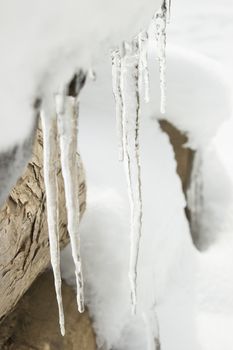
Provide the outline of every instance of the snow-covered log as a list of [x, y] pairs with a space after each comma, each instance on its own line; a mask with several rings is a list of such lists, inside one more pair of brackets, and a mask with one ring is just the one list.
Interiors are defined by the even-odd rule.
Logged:
[[[27, 290], [37, 276], [48, 266], [50, 259], [48, 233], [46, 211], [46, 201], [43, 176], [43, 151], [42, 132], [38, 127], [32, 158], [24, 173], [12, 190], [7, 200], [0, 211], [0, 237], [1, 241], [0, 250], [0, 320], [2, 320], [12, 309], [20, 298]], [[57, 174], [59, 198], [59, 219], [60, 245], [64, 246], [68, 243], [67, 224], [65, 205], [64, 187], [61, 172], [60, 164], [58, 162]], [[79, 190], [80, 212], [83, 213], [85, 206], [85, 185], [83, 171], [79, 171], [80, 176], [79, 181], [80, 185]]]

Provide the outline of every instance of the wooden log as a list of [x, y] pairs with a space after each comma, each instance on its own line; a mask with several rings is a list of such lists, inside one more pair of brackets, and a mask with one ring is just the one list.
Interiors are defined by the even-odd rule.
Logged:
[[[23, 175], [12, 190], [7, 200], [0, 211], [0, 313], [0, 322], [4, 319], [15, 306], [18, 301], [27, 290], [38, 275], [48, 266], [50, 259], [47, 225], [46, 206], [46, 200], [43, 177], [43, 149], [42, 134], [40, 126], [37, 131], [35, 144], [33, 150], [33, 155]], [[66, 227], [67, 223], [64, 194], [63, 182], [60, 165], [58, 165], [59, 208], [60, 243], [61, 247], [65, 246], [69, 241]], [[82, 215], [85, 208], [85, 199], [86, 191], [84, 179], [84, 173], [82, 167], [79, 172], [80, 176], [80, 188], [79, 192], [80, 200], [80, 210]]]

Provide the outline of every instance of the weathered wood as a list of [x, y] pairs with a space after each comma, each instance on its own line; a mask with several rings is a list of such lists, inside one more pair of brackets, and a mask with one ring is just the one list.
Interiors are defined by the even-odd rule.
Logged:
[[[0, 211], [0, 313], [0, 320], [2, 320], [14, 307], [18, 301], [27, 290], [35, 279], [48, 265], [50, 260], [48, 234], [47, 229], [46, 202], [43, 175], [42, 131], [38, 128], [32, 158], [25, 172], [11, 192], [6, 202]], [[64, 195], [63, 181], [59, 162], [58, 165], [59, 210], [60, 244], [64, 247], [68, 242], [68, 238], [66, 226], [67, 222]], [[85, 189], [84, 174], [82, 169], [80, 169], [80, 190], [79, 194], [80, 198], [80, 210], [82, 214], [85, 207]]]
[[65, 315], [66, 329], [66, 333], [65, 337], [61, 337], [58, 321], [58, 310], [54, 288], [53, 277], [51, 270], [43, 274], [36, 280], [17, 305], [16, 309], [4, 321], [0, 327], [0, 334], [2, 331], [2, 337], [0, 337], [0, 349], [5, 350], [92, 350], [96, 349], [95, 337], [91, 325], [90, 319], [86, 310], [83, 314], [78, 313], [75, 292], [64, 282], [62, 287], [63, 301]]

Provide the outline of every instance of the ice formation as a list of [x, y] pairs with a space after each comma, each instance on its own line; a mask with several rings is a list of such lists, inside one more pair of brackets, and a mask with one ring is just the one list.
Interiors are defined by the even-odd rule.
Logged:
[[137, 268], [142, 225], [142, 204], [141, 181], [140, 156], [139, 153], [139, 125], [140, 109], [139, 86], [139, 54], [137, 42], [133, 42], [132, 44], [125, 43], [123, 53], [121, 60], [121, 89], [123, 108], [122, 116], [123, 132], [123, 139], [124, 161], [126, 172], [130, 202], [131, 214], [131, 239], [129, 277], [131, 286], [131, 296], [134, 313], [136, 311], [137, 295]]
[[157, 55], [159, 63], [160, 75], [160, 85], [161, 99], [161, 103], [160, 110], [161, 108], [161, 113], [165, 114], [166, 104], [166, 50], [167, 28], [167, 24], [170, 19], [170, 12], [171, 0], [164, 0], [159, 10], [155, 14], [153, 21], [154, 21], [155, 33], [157, 44]]
[[79, 312], [84, 312], [84, 306], [83, 279], [82, 271], [80, 251], [79, 223], [80, 219], [79, 208], [79, 191], [78, 172], [77, 149], [78, 121], [78, 100], [74, 97], [70, 96], [56, 95], [56, 102], [58, 121], [58, 130], [61, 155], [61, 165], [64, 182], [66, 204], [68, 224], [68, 233], [69, 231], [73, 259], [75, 266], [75, 270], [77, 290], [77, 301]]
[[41, 115], [44, 145], [44, 178], [47, 201], [47, 216], [50, 247], [51, 263], [54, 275], [55, 288], [59, 312], [59, 319], [61, 334], [64, 336], [65, 332], [64, 316], [61, 289], [60, 257], [59, 236], [58, 199], [57, 176], [58, 146], [57, 148], [57, 126], [55, 114], [51, 116], [49, 116], [42, 110]]
[[121, 87], [121, 55], [119, 49], [116, 49], [112, 51], [112, 78], [113, 92], [115, 100], [116, 106], [116, 125], [117, 129], [118, 147], [119, 154], [118, 155], [120, 161], [123, 161], [124, 157], [123, 144], [123, 122], [122, 118], [123, 108], [122, 94]]
[[[142, 204], [141, 171], [139, 148], [140, 105], [142, 101], [149, 102], [149, 75], [147, 57], [148, 32], [143, 31], [130, 43], [124, 42], [121, 49], [112, 50], [112, 65], [113, 91], [116, 103], [116, 113], [118, 140], [119, 160], [124, 161], [128, 186], [131, 213], [129, 277], [131, 289], [131, 299], [134, 313], [136, 312], [137, 298], [137, 272], [142, 225]], [[84, 312], [84, 292], [82, 268], [80, 252], [79, 221], [79, 200], [78, 195], [79, 191], [77, 154], [78, 112], [78, 97], [67, 96], [66, 88], [63, 92], [55, 95], [55, 102], [56, 116], [49, 117], [42, 114], [45, 146], [45, 172], [46, 192], [48, 196], [48, 222], [51, 250], [51, 257], [54, 273], [60, 320], [61, 331], [64, 335], [64, 316], [62, 307], [59, 246], [57, 191], [56, 184], [56, 168], [53, 161], [58, 158], [57, 141], [60, 145], [60, 153], [61, 165], [64, 182], [68, 224], [68, 231], [70, 236], [72, 256], [75, 267], [75, 271], [77, 291], [77, 302], [79, 311]], [[170, 5], [170, 1], [164, 1], [160, 10], [155, 14], [156, 36], [158, 43], [158, 55], [160, 67], [161, 103], [161, 111], [165, 111], [165, 80], [166, 58], [165, 54], [166, 38], [166, 27]], [[53, 122], [57, 130], [56, 136], [48, 137], [53, 129]], [[57, 156], [52, 156], [53, 148], [57, 151]], [[90, 76], [95, 76], [89, 72]]]
[[[134, 313], [136, 312], [137, 296], [137, 268], [142, 227], [142, 201], [141, 176], [139, 146], [139, 129], [140, 105], [142, 101], [142, 96], [146, 103], [149, 102], [149, 76], [147, 52], [148, 39], [148, 35], [147, 31], [143, 31], [130, 43], [124, 42], [121, 49], [116, 49], [112, 51], [112, 76], [113, 92], [116, 104], [116, 117], [119, 157], [119, 160], [124, 160], [129, 193], [131, 213], [131, 239], [129, 276], [131, 288], [131, 296]], [[160, 8], [156, 13], [153, 22], [156, 28], [156, 37], [158, 45], [158, 56], [160, 68], [161, 108], [162, 113], [165, 113], [166, 91], [165, 73], [166, 69], [166, 26], [169, 20], [170, 12], [170, 0], [164, 0]]]
[[[55, 95], [54, 99], [55, 106], [54, 113], [47, 113], [42, 110], [41, 115], [44, 144], [44, 171], [45, 187], [47, 199], [47, 206], [48, 228], [50, 244], [51, 263], [54, 275], [56, 295], [58, 303], [61, 334], [65, 334], [64, 314], [63, 309], [61, 289], [60, 258], [59, 235], [59, 219], [58, 202], [59, 198], [57, 184], [57, 165], [60, 153], [60, 159], [65, 191], [65, 200], [67, 212], [67, 219], [68, 223], [67, 227], [70, 238], [73, 261], [75, 266], [75, 270], [77, 293], [77, 301], [79, 313], [84, 311], [84, 303], [83, 280], [80, 250], [79, 224], [80, 218], [78, 162], [77, 151], [78, 124], [79, 104], [77, 96], [67, 96], [68, 91], [65, 88], [63, 92]], [[72, 82], [76, 84], [78, 80], [80, 90], [85, 80], [85, 75], [81, 72], [79, 75], [75, 75], [75, 79]]]
[[145, 30], [138, 35], [139, 59], [139, 90], [141, 94], [144, 98], [145, 102], [148, 103], [150, 98], [149, 95], [149, 80], [148, 59], [147, 55], [148, 43], [148, 34]]

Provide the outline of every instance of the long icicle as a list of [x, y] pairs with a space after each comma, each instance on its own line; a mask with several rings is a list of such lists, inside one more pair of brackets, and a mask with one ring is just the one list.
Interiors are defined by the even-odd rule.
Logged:
[[123, 123], [122, 119], [123, 107], [121, 88], [120, 84], [121, 80], [121, 57], [119, 49], [116, 49], [112, 51], [112, 80], [113, 92], [115, 100], [116, 108], [116, 125], [117, 129], [118, 149], [118, 157], [119, 161], [123, 161], [124, 159], [123, 144]]
[[79, 224], [80, 220], [79, 205], [79, 188], [78, 171], [77, 148], [78, 122], [78, 102], [77, 98], [69, 96], [57, 95], [55, 98], [58, 121], [58, 130], [60, 145], [62, 174], [63, 174], [65, 193], [67, 213], [68, 223], [68, 231], [70, 236], [72, 255], [75, 267], [75, 272], [77, 288], [77, 303], [79, 312], [84, 312], [84, 290], [80, 248]]
[[43, 134], [44, 174], [44, 178], [47, 202], [47, 216], [50, 247], [51, 263], [53, 271], [55, 284], [55, 288], [59, 312], [59, 320], [61, 333], [64, 337], [65, 333], [64, 315], [62, 299], [61, 286], [60, 257], [58, 215], [58, 199], [57, 176], [57, 166], [56, 164], [58, 159], [57, 140], [57, 129], [55, 116], [46, 116], [43, 110], [41, 113], [41, 118]]
[[160, 75], [160, 83], [161, 99], [161, 103], [160, 110], [164, 115], [166, 108], [166, 50], [167, 28], [167, 23], [169, 23], [170, 17], [170, 10], [171, 0], [163, 0], [161, 7], [155, 14], [153, 21], [155, 26], [155, 33], [157, 44], [157, 55], [159, 63]]
[[124, 156], [124, 161], [128, 185], [131, 211], [131, 240], [130, 257], [129, 276], [131, 288], [131, 295], [133, 311], [135, 313], [136, 311], [137, 297], [137, 273], [139, 250], [142, 226], [142, 205], [141, 182], [140, 160], [139, 153], [139, 116], [140, 112], [138, 79], [139, 59], [138, 47], [136, 48], [133, 44], [129, 45], [125, 44], [125, 53], [122, 59], [121, 82], [121, 86], [123, 105], [123, 134]]

